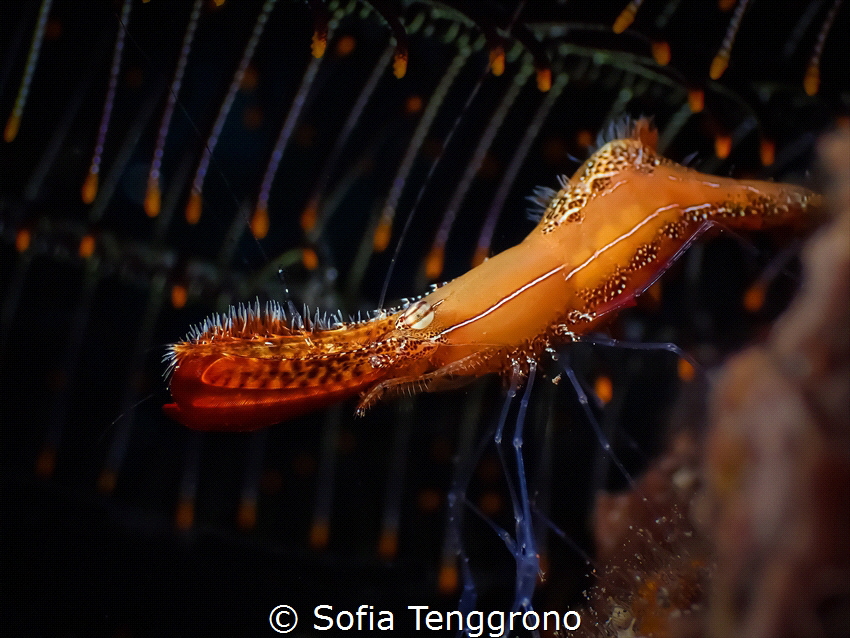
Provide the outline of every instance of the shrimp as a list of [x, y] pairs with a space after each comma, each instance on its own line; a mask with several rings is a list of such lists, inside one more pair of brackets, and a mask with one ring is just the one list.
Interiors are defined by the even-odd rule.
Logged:
[[716, 224], [739, 230], [757, 230], [781, 225], [804, 226], [822, 207], [822, 196], [794, 185], [708, 176], [663, 157], [656, 151], [657, 133], [646, 118], [626, 125], [587, 160], [550, 200], [536, 228], [521, 242], [403, 308], [378, 312], [369, 320], [351, 323], [288, 318], [279, 305], [232, 308], [227, 316], [210, 318], [183, 341], [170, 346], [167, 354], [173, 403], [163, 406], [168, 415], [191, 428], [205, 430], [256, 430], [359, 394], [358, 415], [381, 399], [407, 392], [436, 391], [458, 386], [485, 374], [522, 374], [549, 349], [584, 336], [632, 304], [706, 230]]

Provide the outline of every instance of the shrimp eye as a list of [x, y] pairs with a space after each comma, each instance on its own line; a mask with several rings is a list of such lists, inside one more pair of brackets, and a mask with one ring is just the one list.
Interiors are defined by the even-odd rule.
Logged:
[[407, 308], [399, 317], [396, 322], [396, 329], [409, 329], [422, 330], [428, 327], [431, 323], [434, 317], [434, 307], [423, 299], [418, 301]]

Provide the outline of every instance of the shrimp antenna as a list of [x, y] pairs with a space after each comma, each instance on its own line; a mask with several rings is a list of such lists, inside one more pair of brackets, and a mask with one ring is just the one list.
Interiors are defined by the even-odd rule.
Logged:
[[[437, 157], [432, 163], [406, 219], [391, 259], [379, 298], [378, 306], [379, 310], [384, 308], [388, 287], [400, 253], [403, 242], [406, 237], [425, 191], [430, 182], [437, 165], [444, 151], [449, 145], [460, 123], [490, 71], [489, 64], [476, 83], [459, 113], [447, 135], [442, 146], [442, 149]], [[522, 0], [518, 5], [505, 29], [506, 32], [510, 32], [525, 4], [525, 0]]]
[[122, 420], [127, 414], [133, 412], [142, 404], [156, 397], [157, 392], [153, 392], [140, 399], [118, 415], [103, 431], [98, 439], [98, 444], [102, 444], [108, 432], [114, 428], [118, 422]]
[[[205, 139], [204, 143], [205, 155], [208, 156], [208, 161], [221, 178], [230, 197], [238, 209], [245, 228], [251, 228], [251, 218], [246, 207], [241, 205], [231, 182], [227, 177], [214, 152], [209, 139]], [[194, 133], [198, 139], [204, 139], [204, 136], [179, 98], [178, 93], [180, 87], [179, 76], [183, 71], [178, 68], [177, 78], [169, 87], [169, 105], [177, 106], [183, 114]], [[277, 276], [284, 292], [284, 297], [291, 317], [296, 320], [300, 317], [300, 313], [293, 302], [291, 293], [285, 276], [283, 267], [278, 267]], [[151, 61], [149, 54], [141, 47], [130, 32], [121, 15], [116, 15], [120, 26], [127, 38], [133, 45], [147, 60]], [[186, 48], [186, 39], [190, 44], [197, 20], [197, 6], [194, 6], [187, 30], [187, 35], [184, 39], [184, 48]], [[255, 235], [250, 233], [263, 261], [268, 263], [269, 259], [260, 241]], [[266, 15], [275, 3], [268, 3], [261, 15]], [[162, 130], [160, 134], [164, 137]]]
[[[214, 152], [210, 140], [206, 139], [178, 95], [174, 83], [169, 86], [169, 96], [182, 113], [197, 139], [204, 140], [204, 155], [207, 163], [212, 166], [221, 179], [229, 196], [237, 207], [246, 228], [251, 228], [251, 219], [246, 208], [241, 205], [232, 184], [218, 160]], [[116, 14], [120, 27], [123, 31], [126, 38], [148, 62], [153, 62], [150, 56], [133, 36], [127, 25], [120, 14]], [[268, 263], [269, 259], [261, 243], [252, 233], [255, 244], [263, 261]], [[289, 300], [289, 291], [281, 271], [278, 276]], [[269, 14], [273, 2], [270, 6], [264, 6], [261, 16]], [[190, 16], [189, 28], [192, 28], [192, 17]]]
[[378, 304], [378, 309], [384, 308], [387, 291], [403, 242], [406, 237], [425, 191], [430, 182], [435, 169], [445, 149], [449, 144], [463, 116], [468, 110], [489, 71], [485, 70], [470, 93], [468, 98], [448, 133], [443, 144], [443, 149], [431, 165], [423, 183], [418, 192], [415, 200], [406, 219], [391, 259], [383, 284]]

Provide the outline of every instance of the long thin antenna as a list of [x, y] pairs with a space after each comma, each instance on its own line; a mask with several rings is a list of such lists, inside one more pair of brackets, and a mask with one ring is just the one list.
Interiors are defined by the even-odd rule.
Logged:
[[[411, 224], [426, 189], [439, 162], [440, 155], [432, 164], [412, 206], [395, 248], [383, 285], [378, 305], [379, 310], [384, 307], [388, 287], [399, 256], [403, 242], [406, 237]], [[443, 143], [443, 149], [448, 147], [460, 123], [480, 89], [490, 69], [489, 64], [479, 78], [468, 97], [466, 102], [454, 122]], [[524, 0], [518, 4], [505, 31], [510, 32], [525, 4]], [[544, 88], [550, 89], [551, 83]]]

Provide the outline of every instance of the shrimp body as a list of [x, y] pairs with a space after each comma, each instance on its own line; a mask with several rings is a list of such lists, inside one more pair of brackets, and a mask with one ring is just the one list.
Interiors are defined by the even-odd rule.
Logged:
[[552, 198], [536, 228], [518, 245], [499, 254], [401, 310], [363, 322], [310, 329], [292, 329], [275, 304], [261, 314], [259, 308], [234, 310], [224, 320], [208, 321], [186, 341], [171, 346], [171, 391], [175, 401], [164, 409], [176, 419], [197, 429], [249, 430], [270, 425], [355, 394], [361, 394], [359, 413], [381, 398], [407, 391], [434, 391], [459, 385], [486, 373], [520, 374], [547, 348], [583, 335], [633, 302], [713, 223], [748, 231], [779, 225], [804, 225], [822, 205], [821, 197], [799, 186], [708, 176], [664, 158], [655, 152], [656, 134], [645, 120], [639, 120], [626, 137], [609, 142], [592, 155]]

